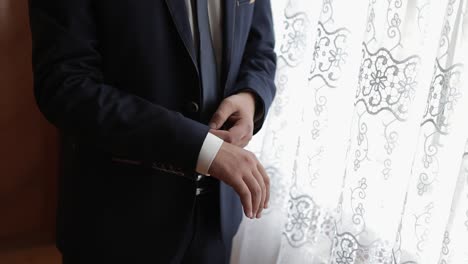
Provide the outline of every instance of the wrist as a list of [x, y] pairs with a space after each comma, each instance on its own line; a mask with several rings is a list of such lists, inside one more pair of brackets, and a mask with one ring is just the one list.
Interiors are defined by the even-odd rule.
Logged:
[[255, 115], [257, 102], [256, 94], [248, 90], [246, 90], [239, 92], [237, 95], [241, 96], [243, 98], [243, 102], [245, 102], [244, 109], [247, 109], [249, 113], [252, 117]]

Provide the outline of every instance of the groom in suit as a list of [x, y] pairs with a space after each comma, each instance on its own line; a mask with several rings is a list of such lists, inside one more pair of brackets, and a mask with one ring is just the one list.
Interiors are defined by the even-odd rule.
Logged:
[[63, 142], [63, 171], [60, 181], [57, 230], [57, 243], [66, 264], [119, 263], [228, 263], [232, 239], [241, 220], [242, 208], [248, 218], [259, 218], [269, 199], [269, 179], [264, 169], [253, 154], [243, 149], [261, 127], [275, 94], [274, 78], [276, 61], [270, 0], [29, 0], [30, 20], [33, 42], [33, 64], [36, 102], [46, 118], [60, 129]]

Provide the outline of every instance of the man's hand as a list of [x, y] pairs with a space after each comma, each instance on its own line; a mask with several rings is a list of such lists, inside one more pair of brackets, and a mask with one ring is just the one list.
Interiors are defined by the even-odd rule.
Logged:
[[262, 165], [258, 161], [254, 154], [230, 143], [224, 142], [212, 164], [209, 171], [210, 175], [218, 179], [231, 186], [239, 195], [243, 206], [245, 215], [250, 218], [260, 218], [264, 208], [267, 208], [270, 196], [270, 179]]
[[[241, 93], [233, 95], [223, 100], [220, 106], [213, 116], [210, 122], [211, 133], [217, 136], [227, 142], [243, 148], [249, 143], [253, 135], [255, 108], [255, 95], [249, 92], [241, 92]], [[227, 129], [227, 131], [219, 130], [223, 128]]]

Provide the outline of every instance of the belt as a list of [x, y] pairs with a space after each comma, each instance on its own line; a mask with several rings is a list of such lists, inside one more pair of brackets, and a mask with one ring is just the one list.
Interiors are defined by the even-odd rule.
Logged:
[[199, 196], [205, 194], [214, 192], [218, 190], [219, 182], [218, 180], [212, 177], [210, 177], [202, 175], [197, 175], [196, 182], [196, 193], [195, 191], [196, 196]]

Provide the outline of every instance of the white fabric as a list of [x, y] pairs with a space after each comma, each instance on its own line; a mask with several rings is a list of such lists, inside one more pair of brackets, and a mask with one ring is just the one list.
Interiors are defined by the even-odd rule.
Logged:
[[196, 172], [206, 176], [210, 176], [209, 171], [210, 167], [221, 147], [224, 141], [216, 136], [210, 133], [208, 133], [205, 139], [199, 154], [196, 167]]
[[468, 27], [467, 0], [325, 0], [321, 1], [299, 0], [272, 0], [278, 54], [277, 95], [264, 128], [249, 147], [264, 164], [272, 179], [271, 204], [261, 220], [244, 219], [234, 241], [232, 260], [233, 264], [280, 263], [291, 264], [300, 263], [375, 264], [379, 263], [468, 264], [468, 148], [464, 148], [468, 137], [468, 93], [466, 64], [468, 53]]

